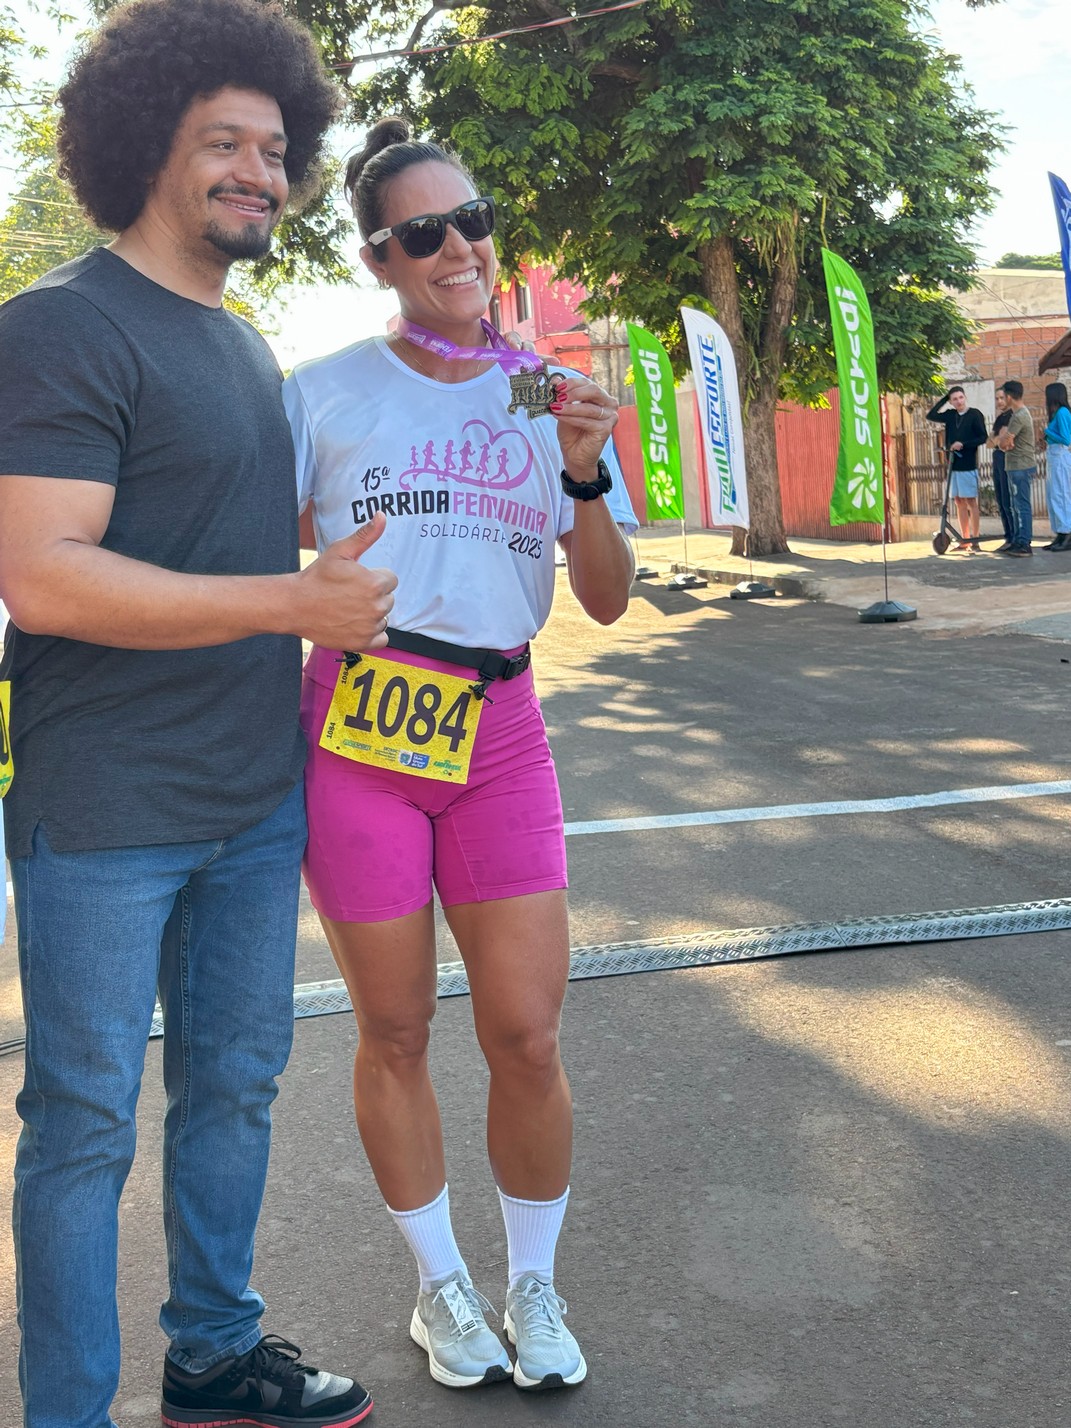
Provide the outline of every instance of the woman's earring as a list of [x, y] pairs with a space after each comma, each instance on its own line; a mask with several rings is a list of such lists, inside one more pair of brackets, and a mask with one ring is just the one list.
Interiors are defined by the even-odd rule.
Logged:
[[386, 278], [381, 278], [377, 280], [378, 289], [385, 291], [391, 289], [391, 284]]

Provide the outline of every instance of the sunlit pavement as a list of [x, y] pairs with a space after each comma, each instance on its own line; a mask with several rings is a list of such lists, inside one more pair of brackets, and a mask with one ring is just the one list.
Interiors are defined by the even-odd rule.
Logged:
[[697, 530], [688, 532], [686, 541], [670, 522], [640, 531], [635, 545], [642, 563], [656, 570], [690, 569], [723, 586], [754, 578], [789, 596], [821, 600], [860, 609], [885, 598], [884, 561], [888, 568], [888, 598], [913, 606], [928, 630], [967, 633], [1020, 629], [1043, 636], [1071, 637], [1071, 554], [1044, 550], [1050, 534], [1043, 525], [1035, 532], [1034, 559], [1010, 560], [996, 552], [1002, 536], [988, 519], [980, 552], [950, 552], [936, 557], [928, 539], [890, 543], [883, 552], [880, 544], [791, 537], [789, 554], [753, 561], [731, 555], [729, 534]]
[[[1071, 1417], [1067, 1306], [1071, 1275], [1066, 1218], [1071, 1108], [1071, 932], [805, 956], [573, 984], [562, 1031], [577, 1107], [577, 1159], [557, 1278], [592, 1372], [577, 1391], [528, 1397], [506, 1384], [462, 1393], [435, 1386], [407, 1332], [415, 1285], [406, 1250], [382, 1209], [352, 1128], [349, 1078], [354, 1035], [348, 1015], [301, 1020], [276, 1114], [276, 1148], [259, 1241], [257, 1283], [270, 1302], [266, 1326], [302, 1344], [314, 1364], [354, 1370], [374, 1393], [381, 1425], [552, 1422], [740, 1425], [744, 1428], [911, 1428], [970, 1423], [996, 1428], [1053, 1428]], [[991, 623], [982, 634], [920, 620], [914, 625], [860, 626], [850, 603], [730, 602], [725, 588], [673, 593], [658, 583], [637, 589], [628, 618], [610, 632], [585, 623], [566, 593], [535, 655], [569, 823], [800, 804], [794, 817], [570, 836], [574, 946], [792, 923], [1067, 897], [1068, 794], [821, 817], [821, 804], [1071, 780], [1067, 722], [1071, 645]], [[125, 1372], [114, 1415], [121, 1428], [147, 1428], [155, 1419], [161, 1340], [154, 1318], [166, 1288], [158, 1220], [159, 1041], [148, 1050], [139, 1154], [124, 1203], [121, 1281]], [[486, 1085], [464, 997], [440, 1003], [435, 1045], [458, 1233], [479, 1287], [501, 1308], [506, 1252], [478, 1116]], [[0, 1422], [18, 1422], [10, 1247], [0, 1239]], [[299, 944], [299, 984], [337, 976], [308, 909]], [[3, 1158], [13, 1155], [18, 1057], [1, 1058]], [[0, 979], [6, 1037], [18, 1032], [10, 938]], [[1056, 620], [1071, 614], [1071, 582], [1046, 608]], [[458, 955], [444, 932], [442, 958]]]

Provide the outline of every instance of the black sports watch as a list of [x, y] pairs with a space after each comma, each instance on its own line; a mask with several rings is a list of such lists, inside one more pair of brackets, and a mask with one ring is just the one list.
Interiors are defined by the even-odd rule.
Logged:
[[589, 482], [574, 482], [565, 470], [561, 470], [560, 477], [564, 493], [575, 500], [588, 501], [597, 499], [612, 489], [612, 477], [604, 461], [600, 459], [597, 463], [597, 478]]

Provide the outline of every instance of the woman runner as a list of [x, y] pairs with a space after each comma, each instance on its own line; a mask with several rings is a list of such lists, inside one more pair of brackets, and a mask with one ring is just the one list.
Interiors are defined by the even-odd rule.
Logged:
[[[413, 141], [403, 120], [384, 119], [348, 166], [346, 187], [365, 243], [361, 257], [380, 283], [395, 288], [402, 316], [398, 331], [297, 368], [283, 389], [297, 449], [301, 506], [310, 506], [319, 547], [371, 520], [381, 532], [377, 550], [399, 579], [389, 646], [372, 657], [316, 648], [307, 663], [303, 715], [309, 739], [307, 884], [352, 999], [359, 1030], [353, 1087], [358, 1128], [381, 1193], [416, 1259], [420, 1281], [410, 1334], [426, 1351], [434, 1379], [461, 1388], [508, 1377], [525, 1390], [578, 1384], [587, 1369], [554, 1283], [555, 1248], [569, 1192], [573, 1115], [557, 1037], [569, 963], [563, 819], [556, 777], [528, 662], [528, 644], [548, 617], [553, 594], [555, 541], [565, 552], [571, 586], [587, 614], [606, 625], [627, 608], [634, 563], [626, 537], [636, 524], [610, 443], [618, 403], [593, 381], [575, 372], [549, 378], [482, 323], [495, 285], [494, 208], [456, 158], [435, 144]], [[432, 883], [467, 968], [477, 1038], [490, 1070], [486, 1143], [505, 1222], [509, 1264], [503, 1328], [516, 1347], [516, 1366], [484, 1318], [492, 1307], [473, 1284], [452, 1231], [439, 1112], [426, 1063], [437, 976]]]

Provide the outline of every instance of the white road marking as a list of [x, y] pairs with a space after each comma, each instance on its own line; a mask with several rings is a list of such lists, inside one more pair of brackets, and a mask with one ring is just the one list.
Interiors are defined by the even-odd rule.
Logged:
[[1060, 795], [1071, 793], [1071, 780], [977, 787], [898, 797], [767, 806], [628, 818], [565, 823], [565, 836], [641, 831], [794, 818], [888, 813], [914, 809]]
[[[1071, 780], [956, 789], [925, 794], [872, 799], [761, 806], [619, 819], [567, 822], [564, 826], [565, 836], [645, 831], [795, 818], [889, 813], [915, 809], [1064, 795], [1071, 793]], [[6, 891], [9, 898], [13, 895], [12, 883], [7, 882]]]

